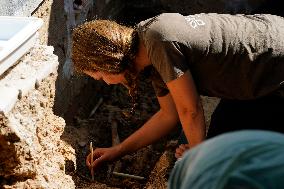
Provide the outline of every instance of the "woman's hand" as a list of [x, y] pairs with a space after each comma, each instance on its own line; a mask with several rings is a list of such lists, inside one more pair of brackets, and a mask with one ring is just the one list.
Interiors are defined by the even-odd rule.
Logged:
[[91, 170], [91, 168], [95, 169], [100, 165], [105, 162], [112, 161], [116, 160], [118, 158], [122, 155], [119, 144], [116, 146], [108, 148], [98, 148], [93, 151], [93, 162], [91, 162], [91, 153], [87, 156], [86, 160], [86, 164]]
[[180, 144], [182, 145], [178, 145], [180, 146], [176, 149], [175, 156], [177, 159], [181, 158], [186, 151], [189, 150], [190, 146], [189, 148], [189, 144]]

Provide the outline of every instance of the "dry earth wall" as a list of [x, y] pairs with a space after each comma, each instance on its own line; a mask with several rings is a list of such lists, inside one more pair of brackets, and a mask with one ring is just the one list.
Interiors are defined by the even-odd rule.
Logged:
[[0, 152], [0, 188], [52, 188], [56, 189], [61, 188], [74, 188], [74, 184], [70, 176], [65, 174], [65, 162], [66, 158], [70, 157], [75, 153], [72, 148], [59, 139], [62, 134], [65, 126], [65, 120], [53, 114], [53, 110], [55, 91], [55, 82], [57, 77], [58, 59], [53, 53], [53, 47], [43, 46], [35, 46], [28, 54], [21, 59], [19, 63], [2, 75], [0, 79]]

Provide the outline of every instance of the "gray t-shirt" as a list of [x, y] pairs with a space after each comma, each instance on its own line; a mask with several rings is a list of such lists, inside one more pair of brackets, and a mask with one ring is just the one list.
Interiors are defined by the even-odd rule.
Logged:
[[207, 14], [200, 14], [185, 16], [175, 13], [165, 13], [141, 22], [137, 25], [137, 29], [141, 42], [143, 42], [147, 50], [148, 56], [154, 68], [152, 76], [153, 85], [157, 95], [162, 96], [166, 95], [168, 91], [165, 83], [173, 80], [183, 75], [185, 71], [189, 70], [192, 75], [199, 93], [203, 95], [213, 96], [230, 99], [250, 99], [273, 94], [279, 94], [283, 93], [284, 79], [284, 18], [272, 15], [240, 15], [217, 14], [213, 13]]

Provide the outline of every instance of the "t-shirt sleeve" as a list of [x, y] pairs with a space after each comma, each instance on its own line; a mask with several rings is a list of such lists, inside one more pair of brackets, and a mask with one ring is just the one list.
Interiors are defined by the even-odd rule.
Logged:
[[161, 97], [166, 95], [170, 92], [169, 91], [166, 85], [163, 81], [160, 75], [156, 70], [154, 67], [151, 71], [151, 77], [152, 85], [156, 94], [156, 96]]
[[155, 72], [152, 76], [152, 84], [157, 96], [161, 97], [169, 93], [166, 83], [176, 79], [183, 75], [188, 69], [188, 61], [184, 55], [185, 51], [189, 53], [189, 47], [182, 43], [178, 42], [174, 31], [168, 31], [169, 28], [165, 28], [160, 22], [158, 22], [157, 18], [153, 18], [145, 23], [138, 24], [137, 30], [140, 37], [141, 42], [145, 45], [147, 52], [148, 58], [150, 59], [151, 63], [154, 68]]
[[182, 52], [182, 45], [176, 42], [173, 42], [163, 41], [154, 40], [150, 42], [146, 48], [148, 49], [148, 54], [151, 62], [154, 67], [160, 75], [163, 81], [166, 83], [176, 79], [183, 75], [188, 69], [185, 56]]

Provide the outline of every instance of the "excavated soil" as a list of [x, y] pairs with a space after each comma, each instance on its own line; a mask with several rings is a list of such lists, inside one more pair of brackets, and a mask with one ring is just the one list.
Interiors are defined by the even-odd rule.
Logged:
[[[92, 79], [70, 107], [69, 112], [65, 115], [66, 125], [65, 130], [61, 138], [75, 149], [76, 165], [71, 161], [66, 161], [66, 174], [71, 175], [77, 188], [82, 188], [87, 189], [91, 188], [102, 189], [121, 188], [125, 189], [160, 188], [166, 188], [166, 183], [175, 160], [174, 155], [174, 151], [177, 145], [177, 139], [180, 133], [179, 129], [154, 144], [140, 150], [135, 153], [124, 156], [120, 159], [121, 165], [120, 172], [137, 176], [143, 177], [143, 180], [129, 178], [119, 177], [112, 174], [112, 170], [116, 162], [111, 162], [104, 165], [95, 171], [95, 180], [91, 181], [91, 176], [89, 171], [85, 165], [85, 158], [89, 151], [89, 145], [91, 141], [94, 147], [110, 147], [112, 144], [111, 123], [114, 119], [118, 124], [118, 134], [121, 141], [123, 140], [136, 130], [158, 110], [159, 106], [150, 82], [145, 77], [141, 76], [142, 81], [139, 85], [139, 96], [138, 100], [139, 104], [135, 114], [130, 118], [126, 118], [123, 113], [127, 109], [131, 107], [130, 98], [127, 91], [121, 86], [108, 86], [102, 82], [92, 80]], [[207, 105], [205, 106], [206, 120], [210, 119], [210, 115], [216, 104], [216, 98], [212, 101], [202, 98]], [[98, 107], [95, 112], [91, 113], [97, 105]]]

